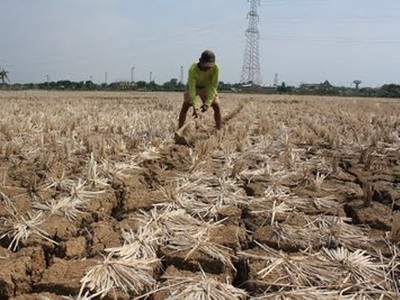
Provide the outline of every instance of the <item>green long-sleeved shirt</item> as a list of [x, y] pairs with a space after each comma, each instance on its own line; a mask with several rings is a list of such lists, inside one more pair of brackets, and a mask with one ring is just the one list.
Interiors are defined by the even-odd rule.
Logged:
[[217, 65], [213, 67], [206, 71], [200, 70], [197, 64], [198, 63], [194, 63], [189, 70], [187, 87], [193, 107], [197, 109], [199, 106], [196, 95], [196, 90], [203, 89], [207, 90], [207, 97], [204, 103], [205, 105], [210, 106], [217, 93], [217, 91], [219, 80], [219, 69]]

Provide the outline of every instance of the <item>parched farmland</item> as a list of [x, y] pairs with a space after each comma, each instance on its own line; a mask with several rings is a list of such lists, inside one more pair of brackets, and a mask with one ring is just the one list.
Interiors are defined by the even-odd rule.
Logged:
[[202, 122], [192, 123], [185, 133], [190, 145], [175, 144], [174, 137], [182, 95], [177, 93], [45, 92], [0, 92], [0, 299], [175, 299], [399, 299], [400, 271], [399, 245], [400, 239], [400, 157], [400, 100], [229, 94], [221, 94], [223, 113], [223, 130], [215, 130], [211, 110]]

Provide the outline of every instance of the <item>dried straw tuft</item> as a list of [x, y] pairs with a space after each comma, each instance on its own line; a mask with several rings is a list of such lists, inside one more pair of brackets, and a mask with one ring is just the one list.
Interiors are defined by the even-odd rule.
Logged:
[[156, 281], [153, 276], [154, 265], [159, 263], [158, 259], [124, 259], [113, 259], [111, 254], [104, 260], [104, 262], [90, 269], [81, 280], [82, 285], [78, 297], [87, 296], [84, 292], [86, 290], [93, 292], [92, 298], [96, 296], [104, 297], [111, 291], [114, 289], [119, 289], [136, 293], [138, 295], [153, 289], [156, 284]]
[[248, 298], [247, 292], [241, 289], [235, 287], [229, 284], [219, 282], [212, 278], [207, 277], [203, 271], [200, 275], [193, 277], [162, 276], [166, 280], [165, 285], [154, 292], [165, 290], [170, 291], [170, 296], [166, 299], [170, 300], [191, 299], [211, 299], [215, 300], [232, 299], [243, 300]]

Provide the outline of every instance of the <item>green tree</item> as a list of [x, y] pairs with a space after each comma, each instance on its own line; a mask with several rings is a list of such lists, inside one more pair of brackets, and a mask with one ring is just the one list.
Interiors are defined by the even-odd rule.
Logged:
[[144, 81], [137, 81], [135, 85], [137, 89], [145, 89], [147, 87], [147, 83]]
[[288, 90], [285, 82], [282, 82], [280, 86], [277, 87], [277, 91], [280, 92], [284, 93], [287, 92], [288, 92]]
[[400, 98], [400, 85], [394, 84], [384, 84], [380, 89], [380, 96], [394, 98]]
[[169, 91], [176, 90], [176, 89], [178, 85], [178, 79], [174, 78], [173, 78], [169, 81], [164, 83], [163, 85], [163, 89]]
[[154, 80], [150, 82], [149, 81], [148, 87], [150, 91], [156, 91], [158, 90], [158, 86], [155, 82]]

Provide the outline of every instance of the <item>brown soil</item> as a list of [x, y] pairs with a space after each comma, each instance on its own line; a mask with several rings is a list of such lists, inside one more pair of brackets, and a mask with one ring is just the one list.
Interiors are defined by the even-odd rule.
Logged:
[[[197, 147], [198, 143], [217, 136], [218, 132], [210, 130], [209, 134], [202, 134], [200, 127], [198, 136], [190, 136], [189, 146], [172, 144], [164, 148], [159, 158], [143, 162], [136, 174], [127, 178], [110, 181], [110, 188], [106, 194], [102, 194], [89, 201], [82, 214], [72, 222], [60, 216], [51, 216], [40, 227], [56, 244], [33, 234], [13, 251], [7, 249], [11, 242], [7, 236], [0, 240], [0, 299], [40, 299], [41, 296], [59, 300], [62, 295], [78, 295], [81, 285], [80, 281], [88, 269], [100, 261], [106, 248], [122, 246], [121, 230], [134, 229], [137, 225], [131, 216], [140, 210], [149, 211], [159, 200], [160, 187], [169, 185], [171, 177], [178, 175], [185, 176], [189, 168], [188, 151]], [[348, 216], [352, 223], [361, 227], [366, 225], [372, 239], [381, 244], [384, 255], [391, 255], [379, 240], [392, 228], [392, 213], [400, 209], [400, 153], [391, 153], [375, 167], [367, 160], [360, 159], [360, 154], [339, 157], [337, 173], [328, 175], [320, 188], [316, 189], [308, 182], [292, 178], [287, 180], [286, 185], [295, 196], [311, 199], [335, 196], [338, 207], [334, 209], [327, 209], [316, 206], [305, 208], [299, 212], [284, 212], [276, 214], [274, 222], [301, 227], [305, 226], [310, 219], [319, 215]], [[234, 256], [240, 251], [258, 252], [256, 242], [287, 252], [296, 252], [304, 249], [294, 247], [291, 243], [279, 241], [276, 235], [268, 213], [255, 213], [256, 208], [249, 206], [227, 206], [219, 211], [218, 220], [224, 220], [221, 227], [211, 232], [211, 240], [230, 249]], [[160, 246], [159, 256], [164, 266], [159, 282], [163, 275], [193, 276], [201, 270], [214, 276], [225, 278], [229, 277], [235, 286], [244, 288], [254, 295], [260, 294], [270, 287], [258, 281], [257, 272], [266, 266], [259, 260], [233, 261], [236, 271], [216, 260], [195, 250], [188, 258], [186, 252], [175, 252]], [[41, 182], [40, 169], [35, 169], [22, 159], [17, 163], [0, 159], [0, 179], [7, 175], [6, 184], [0, 191], [9, 197], [18, 211], [32, 211], [31, 202], [39, 197], [44, 202], [59, 195], [35, 190], [33, 185]], [[248, 178], [240, 178], [241, 185], [248, 199], [262, 198], [271, 183], [267, 175], [257, 175], [249, 182]], [[305, 153], [309, 158], [318, 156], [335, 157], [335, 151], [321, 144], [313, 145], [314, 151]], [[224, 126], [228, 127], [241, 112], [239, 109], [230, 112], [224, 119]], [[6, 210], [4, 199], [0, 196], [0, 217], [10, 217], [10, 212]], [[283, 285], [288, 283], [275, 273], [266, 281], [274, 281]], [[81, 167], [78, 163], [70, 168], [71, 173], [79, 171]], [[129, 294], [121, 293], [118, 299], [129, 299]], [[153, 299], [161, 299], [166, 295], [158, 293]], [[311, 145], [304, 145], [303, 150], [310, 149]], [[248, 164], [260, 165], [256, 160]], [[213, 172], [218, 174], [218, 167]]]

